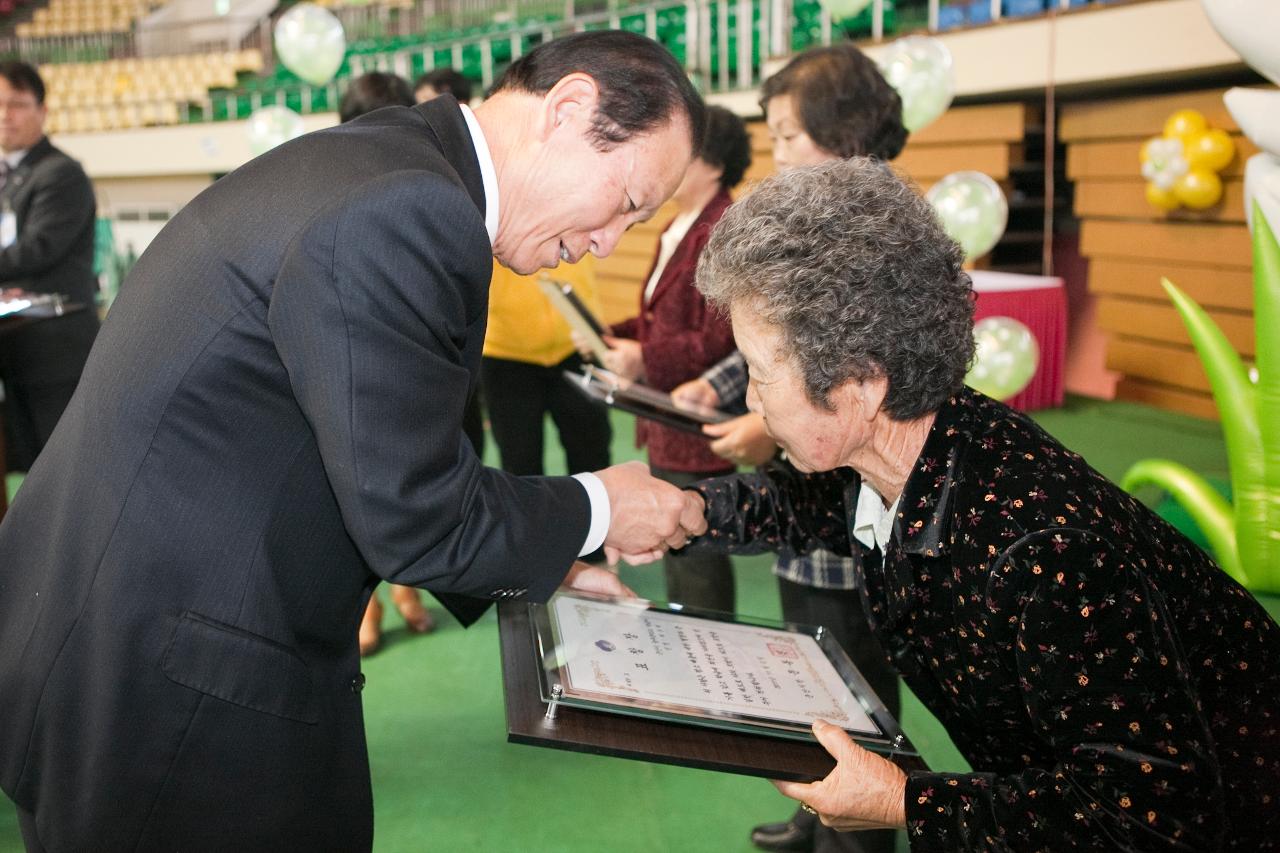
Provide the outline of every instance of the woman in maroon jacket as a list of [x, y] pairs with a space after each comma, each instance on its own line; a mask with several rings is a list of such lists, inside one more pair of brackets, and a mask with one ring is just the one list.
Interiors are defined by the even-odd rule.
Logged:
[[[724, 108], [709, 107], [704, 142], [673, 198], [680, 212], [664, 231], [641, 299], [639, 316], [614, 326], [606, 341], [614, 348], [604, 362], [608, 369], [666, 392], [696, 377], [735, 349], [728, 316], [709, 307], [693, 285], [697, 262], [715, 224], [732, 202], [729, 192], [742, 178], [751, 160], [749, 136], [741, 119]], [[733, 465], [710, 451], [705, 438], [644, 420], [637, 423], [637, 443], [647, 447], [653, 474], [681, 487], [700, 479], [733, 471]], [[664, 557], [668, 599], [699, 608], [734, 612], [734, 583], [730, 559], [722, 554]]]

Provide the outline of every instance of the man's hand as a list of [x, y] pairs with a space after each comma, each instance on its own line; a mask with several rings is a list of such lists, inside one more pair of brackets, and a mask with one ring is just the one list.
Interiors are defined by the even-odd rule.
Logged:
[[710, 445], [710, 450], [720, 456], [739, 465], [758, 466], [770, 460], [777, 451], [777, 444], [767, 432], [763, 418], [759, 414], [751, 413], [717, 424], [703, 425], [703, 433], [717, 438]]
[[644, 374], [644, 366], [642, 352], [642, 346], [638, 341], [606, 335], [602, 337], [611, 350], [603, 356], [603, 366], [608, 370], [626, 379], [633, 380], [640, 380]]
[[837, 761], [835, 769], [824, 779], [808, 784], [778, 781], [772, 782], [781, 793], [805, 804], [815, 811], [823, 824], [839, 831], [891, 828], [902, 829], [906, 827], [905, 810], [906, 774], [895, 764], [858, 746], [843, 730], [819, 719], [813, 726], [813, 731], [818, 740]]
[[562, 587], [574, 590], [624, 598], [637, 598], [636, 594], [621, 581], [617, 574], [607, 569], [591, 565], [581, 561], [575, 561], [562, 583]]
[[682, 547], [688, 539], [705, 531], [704, 505], [701, 497], [652, 477], [643, 463], [629, 462], [596, 472], [609, 496], [611, 513], [609, 528], [603, 545], [611, 565], [621, 557], [634, 564], [653, 561], [667, 549]]
[[678, 405], [683, 405], [695, 408], [702, 406], [714, 408], [719, 406], [721, 402], [717, 392], [710, 382], [702, 378], [698, 378], [679, 385], [671, 392], [672, 399]]

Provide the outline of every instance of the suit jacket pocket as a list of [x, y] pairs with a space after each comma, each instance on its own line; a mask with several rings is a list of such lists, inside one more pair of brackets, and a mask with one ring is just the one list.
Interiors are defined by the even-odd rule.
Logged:
[[312, 679], [305, 662], [285, 646], [268, 639], [189, 611], [180, 618], [162, 662], [162, 670], [170, 680], [203, 693], [249, 709], [310, 724], [318, 722]]

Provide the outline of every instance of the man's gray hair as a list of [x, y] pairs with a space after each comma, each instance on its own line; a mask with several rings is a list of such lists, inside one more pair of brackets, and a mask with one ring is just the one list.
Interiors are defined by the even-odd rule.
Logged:
[[814, 167], [790, 169], [765, 180], [748, 196], [731, 207], [716, 226], [697, 268], [697, 286], [708, 300], [726, 310], [737, 303], [782, 329], [785, 350], [802, 373], [808, 398], [816, 405], [831, 409], [830, 391], [847, 380], [888, 379], [885, 413], [902, 421], [934, 412], [961, 386], [974, 351], [972, 283], [962, 268], [963, 252], [942, 230], [930, 205], [884, 165], [870, 158], [855, 157]]

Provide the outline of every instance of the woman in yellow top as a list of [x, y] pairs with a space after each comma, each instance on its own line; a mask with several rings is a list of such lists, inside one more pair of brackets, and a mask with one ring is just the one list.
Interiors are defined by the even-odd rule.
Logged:
[[[498, 447], [503, 470], [518, 475], [543, 475], [544, 421], [548, 412], [555, 424], [567, 458], [568, 473], [597, 470], [610, 464], [611, 429], [606, 410], [595, 404], [564, 380], [563, 370], [577, 371], [582, 362], [570, 338], [570, 328], [540, 289], [536, 276], [520, 276], [495, 263], [490, 289], [488, 326], [483, 353], [481, 376], [493, 437]], [[589, 255], [577, 264], [562, 264], [549, 273], [553, 278], [568, 282], [585, 305], [599, 317], [600, 309], [595, 283], [594, 259]]]

